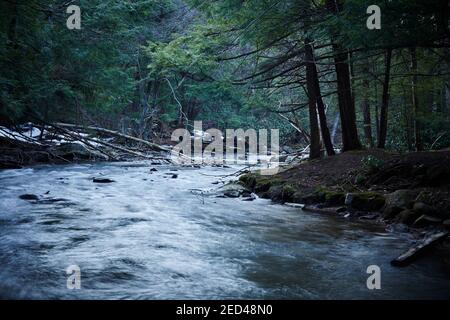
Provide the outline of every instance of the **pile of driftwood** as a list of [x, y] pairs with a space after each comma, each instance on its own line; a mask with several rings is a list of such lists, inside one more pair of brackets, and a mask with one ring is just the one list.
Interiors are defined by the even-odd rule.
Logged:
[[40, 163], [56, 163], [86, 160], [119, 161], [134, 159], [147, 159], [162, 162], [169, 162], [170, 147], [166, 147], [141, 139], [115, 131], [95, 126], [85, 126], [63, 123], [46, 123], [39, 126], [30, 124], [12, 129], [0, 127], [0, 168], [15, 168]]

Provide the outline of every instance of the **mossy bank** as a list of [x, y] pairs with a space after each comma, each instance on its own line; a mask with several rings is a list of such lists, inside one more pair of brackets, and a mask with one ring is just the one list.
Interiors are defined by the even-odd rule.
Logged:
[[276, 175], [268, 176], [253, 172], [240, 176], [239, 181], [244, 186], [261, 197], [280, 203], [289, 203], [304, 204], [306, 210], [334, 213], [350, 218], [375, 221], [388, 224], [397, 223], [412, 229], [450, 229], [450, 152], [425, 152], [402, 155], [376, 150], [343, 153], [331, 158], [320, 160], [306, 161], [298, 165], [284, 169]]

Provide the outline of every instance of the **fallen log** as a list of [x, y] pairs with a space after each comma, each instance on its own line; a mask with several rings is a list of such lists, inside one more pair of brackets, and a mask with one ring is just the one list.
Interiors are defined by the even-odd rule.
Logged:
[[442, 231], [425, 236], [422, 240], [413, 246], [407, 251], [391, 261], [391, 265], [399, 267], [407, 266], [430, 249], [435, 245], [446, 238], [449, 234], [449, 232]]
[[[61, 131], [64, 134], [66, 134], [73, 139], [78, 140], [99, 151], [110, 156], [112, 159], [116, 159], [111, 155], [107, 154], [104, 150], [101, 150], [92, 145], [92, 143], [97, 143], [108, 147], [112, 149], [118, 150], [144, 159], [157, 160], [163, 160], [171, 163], [171, 159], [168, 157], [162, 157], [150, 156], [121, 146], [104, 141], [100, 139], [92, 138], [85, 136], [81, 135], [79, 132], [70, 130], [68, 128], [78, 129], [76, 127], [84, 128], [80, 126], [65, 124], [69, 126], [65, 128], [59, 124], [47, 124], [57, 130]], [[158, 145], [142, 140], [146, 143], [158, 146]], [[99, 128], [100, 129], [113, 132], [115, 132], [107, 129]], [[142, 139], [131, 137], [131, 138], [141, 140]], [[165, 150], [171, 150], [163, 148]], [[117, 134], [121, 135], [120, 133]]]
[[38, 146], [46, 146], [46, 145], [40, 142], [35, 139], [28, 137], [19, 132], [11, 131], [10, 131], [6, 128], [4, 128], [0, 127], [0, 136], [7, 138], [11, 140], [21, 141], [22, 142], [32, 144]]
[[163, 160], [167, 160], [167, 158], [151, 156], [132, 150], [123, 147], [118, 145], [103, 141], [99, 139], [98, 139], [83, 137], [84, 139], [97, 143], [104, 145], [113, 149], [114, 149], [130, 154], [146, 159], [150, 159], [154, 160], [156, 159]]
[[90, 141], [90, 139], [89, 138], [82, 136], [79, 134], [59, 127], [55, 125], [49, 124], [51, 126], [56, 130], [58, 130], [64, 135], [76, 141], [80, 141], [88, 147], [101, 153], [105, 155], [110, 159], [114, 160], [118, 160], [116, 157], [109, 153], [105, 151], [98, 148], [88, 141]]
[[[74, 132], [68, 132], [70, 131], [64, 129], [64, 133], [76, 140], [78, 140], [84, 143], [86, 143], [86, 141], [101, 144], [108, 147], [112, 149], [118, 150], [141, 158], [148, 159], [157, 159], [157, 157], [152, 156], [148, 156], [142, 153], [125, 148], [121, 146], [120, 146], [97, 139], [86, 137]], [[88, 144], [88, 146], [95, 148], [91, 143]], [[59, 126], [55, 126], [56, 129]], [[97, 150], [101, 150], [97, 148], [96, 148]], [[105, 153], [104, 151], [101, 152]], [[59, 128], [62, 129], [64, 128]]]
[[87, 130], [91, 130], [102, 133], [118, 137], [136, 142], [143, 144], [147, 146], [153, 150], [159, 151], [170, 152], [171, 150], [154, 143], [138, 138], [131, 136], [115, 131], [99, 127], [91, 126], [81, 126], [72, 124], [62, 123], [55, 123], [55, 127], [56, 126], [64, 128], [78, 129]]

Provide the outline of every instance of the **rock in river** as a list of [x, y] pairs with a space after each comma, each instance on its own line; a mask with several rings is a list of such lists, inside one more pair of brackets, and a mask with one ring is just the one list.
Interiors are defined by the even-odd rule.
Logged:
[[93, 178], [93, 182], [96, 183], [112, 183], [116, 181], [106, 178]]
[[251, 192], [239, 183], [232, 182], [232, 183], [227, 184], [219, 188], [219, 192], [223, 194], [223, 196], [231, 198], [237, 198], [241, 196], [247, 196], [247, 197], [251, 195]]
[[39, 200], [39, 196], [32, 194], [23, 194], [18, 197], [23, 200], [28, 200], [35, 201]]

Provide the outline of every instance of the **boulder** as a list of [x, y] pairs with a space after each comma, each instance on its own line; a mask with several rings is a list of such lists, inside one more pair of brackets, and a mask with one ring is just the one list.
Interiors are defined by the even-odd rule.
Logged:
[[404, 210], [403, 208], [395, 206], [390, 206], [392, 207], [385, 207], [385, 209], [383, 211], [382, 215], [385, 220], [391, 220], [395, 218], [398, 214]]
[[238, 198], [240, 195], [241, 194], [240, 191], [236, 190], [229, 190], [224, 192], [224, 196], [230, 198]]
[[106, 178], [93, 178], [93, 182], [96, 183], [112, 183], [116, 181]]
[[25, 200], [31, 201], [35, 201], [39, 200], [39, 196], [32, 194], [23, 194], [19, 196], [20, 199]]
[[250, 189], [254, 189], [256, 184], [256, 179], [254, 175], [250, 174], [244, 174], [239, 177], [239, 179], [240, 183]]
[[409, 209], [406, 209], [399, 213], [398, 218], [398, 222], [408, 225], [412, 224], [418, 217], [418, 214], [415, 212]]
[[256, 193], [269, 191], [270, 187], [277, 184], [275, 182], [268, 178], [265, 179], [261, 179], [255, 180], [254, 190]]
[[219, 188], [219, 193], [221, 193], [226, 197], [233, 198], [237, 198], [241, 196], [250, 196], [251, 192], [246, 188], [240, 184], [235, 182], [231, 182]]
[[438, 214], [437, 210], [434, 208], [424, 203], [420, 202], [416, 202], [413, 206], [413, 210], [419, 214], [424, 215], [433, 216], [437, 216]]
[[418, 194], [418, 191], [410, 190], [406, 189], [402, 189], [386, 195], [385, 198], [385, 208], [394, 207], [407, 208], [411, 208], [411, 206], [413, 202], [416, 198]]
[[265, 198], [265, 197], [269, 198], [273, 201], [278, 202], [297, 202], [295, 201], [294, 200], [294, 196], [297, 190], [295, 187], [289, 184], [274, 184], [270, 186], [269, 190], [264, 193], [261, 194], [261, 197]]
[[301, 192], [295, 192], [292, 197], [292, 202], [299, 203], [307, 205], [315, 204], [319, 203], [324, 202], [324, 196], [317, 193], [311, 193], [305, 194]]
[[385, 199], [383, 195], [377, 193], [369, 192], [362, 193], [348, 193], [345, 198], [345, 205], [349, 206], [354, 209], [364, 211], [376, 211], [381, 209], [385, 204]]
[[345, 202], [345, 193], [337, 191], [328, 190], [322, 189], [317, 192], [318, 196], [319, 196], [326, 206], [343, 206]]

